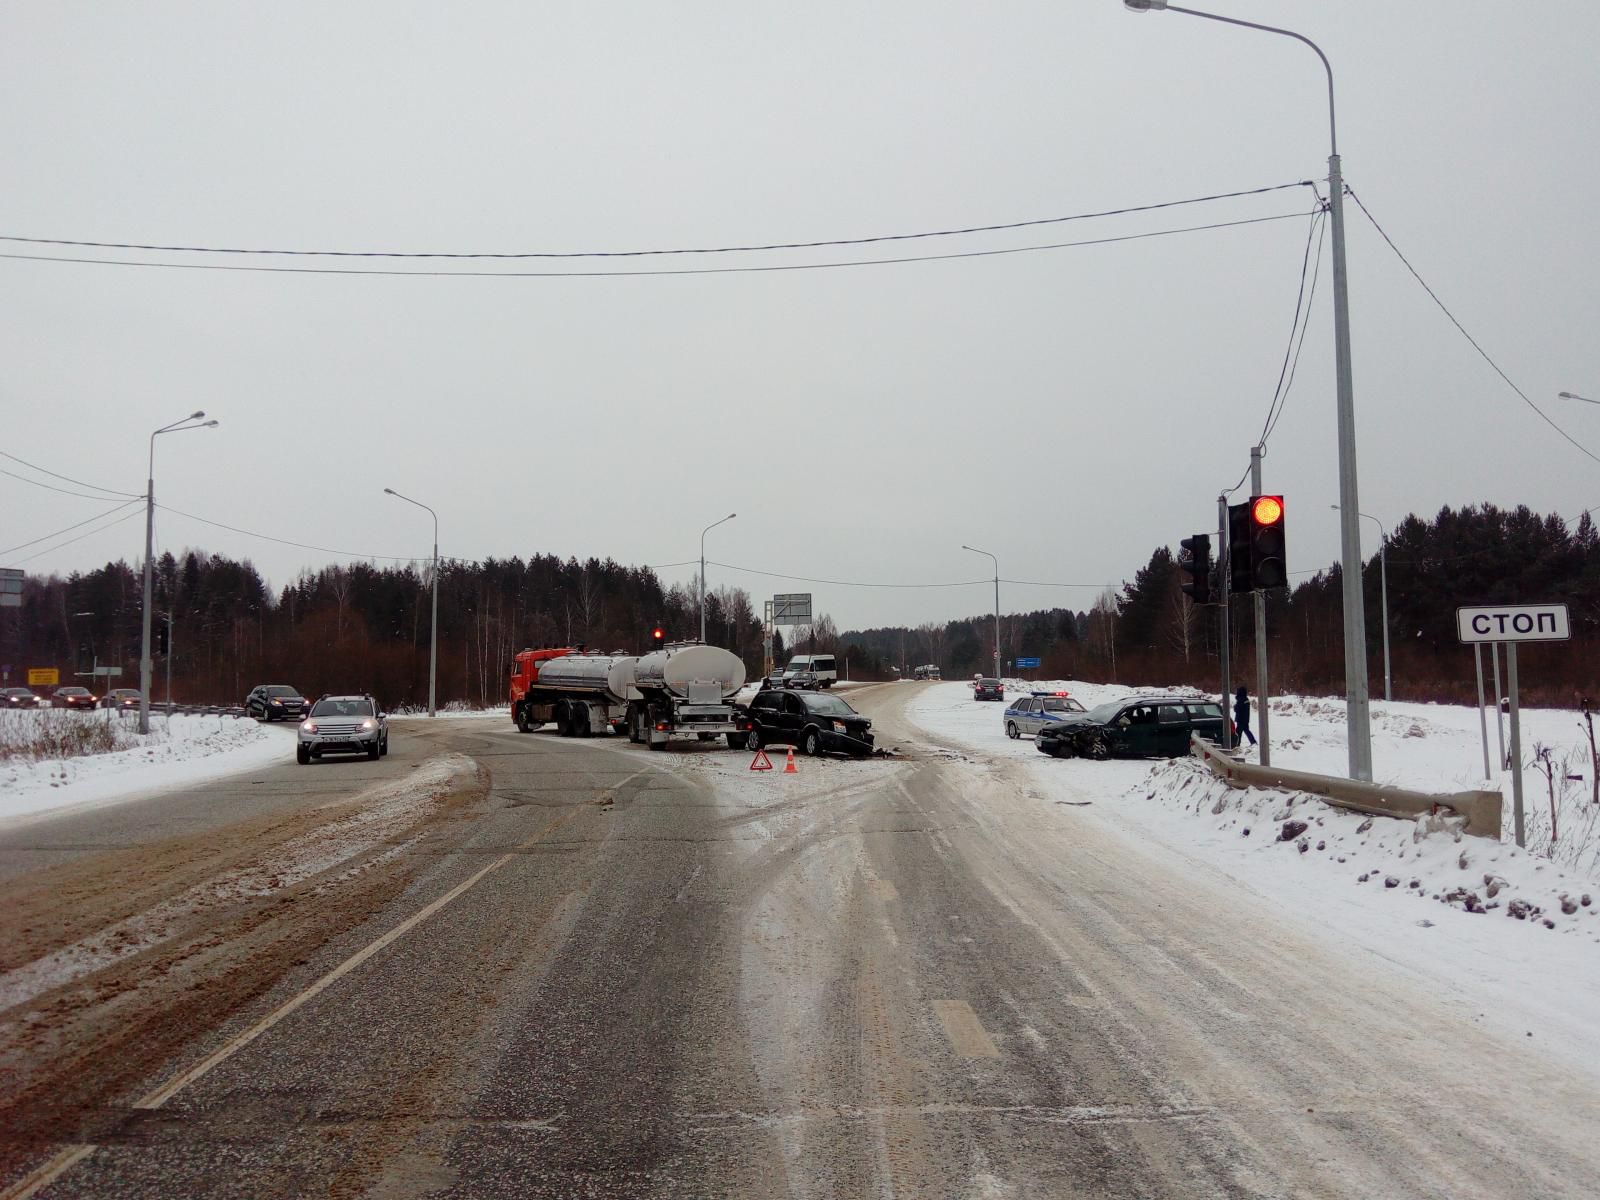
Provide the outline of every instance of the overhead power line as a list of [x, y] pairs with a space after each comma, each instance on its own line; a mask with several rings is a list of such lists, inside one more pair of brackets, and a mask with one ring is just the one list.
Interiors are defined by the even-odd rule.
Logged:
[[1321, 208], [1313, 216], [1308, 229], [1306, 246], [1301, 267], [1295, 311], [1279, 377], [1258, 444], [1264, 447], [1280, 416], [1292, 384], [1299, 357], [1299, 347], [1303, 346], [1305, 332], [1309, 325], [1310, 312], [1318, 271], [1311, 275], [1308, 288], [1308, 268], [1313, 261], [1312, 240], [1316, 237], [1316, 250], [1315, 263], [1320, 269], [1322, 238], [1319, 231], [1326, 231], [1326, 208]]
[[90, 529], [77, 536], [44, 548], [14, 561], [18, 565], [73, 544], [141, 515], [139, 508], [134, 509], [96, 528]]
[[1347, 190], [1362, 212], [1406, 268], [1455, 327], [1491, 368], [1532, 411], [1569, 443], [1596, 463], [1600, 463], [1600, 457], [1579, 441], [1547, 415], [1501, 368], [1482, 346], [1466, 329], [1401, 251], [1353, 190]]
[[[70, 490], [37, 480], [0, 468], [0, 474], [40, 488], [61, 494], [82, 498], [91, 499], [104, 502], [111, 496]], [[143, 496], [130, 496], [131, 499], [142, 500]], [[124, 493], [112, 493], [112, 495], [129, 495]]]
[[0, 253], [0, 259], [68, 264], [180, 270], [325, 275], [446, 278], [605, 278], [659, 276], [691, 276], [827, 270], [994, 257], [1111, 244], [1247, 226], [1304, 217], [1302, 211], [1084, 240], [1005, 248], [876, 259], [839, 260], [816, 263], [790, 263], [702, 268], [505, 271], [460, 269], [456, 270], [278, 266], [91, 258], [7, 253]]
[[324, 547], [295, 541], [237, 527], [172, 508], [164, 504], [156, 504], [157, 509], [210, 526], [254, 538], [283, 545], [356, 559], [368, 559], [401, 562], [411, 562], [427, 556], [420, 555], [398, 556], [371, 554]]
[[106, 488], [69, 477], [38, 466], [8, 452], [0, 451], [0, 456], [44, 475], [85, 488], [115, 496], [131, 499], [144, 499], [142, 494], [129, 493], [119, 490]]
[[[901, 589], [933, 589], [993, 585], [994, 577], [978, 579], [942, 582], [921, 582], [911, 583], [828, 579], [773, 572], [727, 563], [708, 560], [709, 565], [759, 576], [834, 586]], [[1071, 583], [1015, 580], [1002, 578], [1001, 583], [1023, 586], [1099, 589], [1110, 585], [1103, 583]], [[698, 565], [698, 559], [680, 564], [664, 564], [653, 569], [676, 565]]]
[[142, 502], [142, 498], [122, 502], [90, 517], [43, 536], [0, 550], [0, 556], [8, 555], [15, 552], [55, 538], [82, 526], [109, 516], [133, 505]]
[[1311, 180], [1063, 216], [917, 232], [816, 240], [680, 248], [588, 251], [459, 252], [451, 251], [343, 250], [255, 248], [142, 243], [2, 235], [0, 241], [25, 244], [133, 251], [239, 255], [362, 258], [479, 260], [576, 259], [728, 254], [852, 246], [991, 233], [1147, 212], [1315, 186]]

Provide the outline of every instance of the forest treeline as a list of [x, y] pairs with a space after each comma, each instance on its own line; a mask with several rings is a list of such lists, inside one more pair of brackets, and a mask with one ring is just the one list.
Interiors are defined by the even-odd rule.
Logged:
[[[172, 617], [171, 654], [156, 655], [154, 696], [164, 698], [169, 665], [174, 699], [191, 702], [236, 702], [258, 681], [288, 682], [308, 692], [367, 689], [392, 706], [425, 704], [428, 678], [430, 578], [425, 565], [381, 566], [360, 562], [309, 571], [274, 593], [249, 561], [192, 550], [156, 561], [157, 625]], [[1571, 643], [1522, 648], [1522, 684], [1529, 701], [1564, 705], [1600, 693], [1600, 537], [1587, 513], [1570, 529], [1562, 517], [1484, 505], [1442, 510], [1431, 520], [1408, 516], [1385, 542], [1392, 669], [1396, 699], [1467, 701], [1475, 690], [1472, 651], [1456, 642], [1454, 609], [1465, 604], [1566, 602], [1572, 617]], [[650, 568], [540, 556], [442, 564], [439, 582], [439, 701], [499, 702], [513, 653], [526, 646], [565, 645], [640, 652], [657, 624], [673, 639], [699, 636], [698, 594], [693, 584], [665, 586]], [[1170, 548], [1160, 546], [1120, 589], [1107, 589], [1086, 609], [1055, 608], [1002, 614], [1003, 657], [1039, 657], [1038, 676], [1155, 686], [1183, 683], [1215, 687], [1220, 633], [1216, 608], [1197, 608], [1181, 593], [1182, 576]], [[25, 666], [56, 666], [64, 676], [108, 664], [123, 667], [122, 686], [137, 686], [141, 585], [138, 568], [119, 561], [88, 572], [26, 579], [21, 609], [0, 609], [0, 660], [12, 665], [12, 684]], [[813, 628], [780, 629], [776, 657], [785, 660], [784, 636], [798, 649], [832, 650], [853, 679], [882, 679], [925, 662], [939, 665], [948, 679], [989, 671], [995, 643], [992, 613], [952, 621], [839, 632], [824, 614]], [[1333, 694], [1343, 692], [1342, 589], [1336, 566], [1268, 597], [1268, 649], [1274, 693]], [[763, 666], [759, 606], [744, 589], [723, 587], [706, 595], [707, 640], [740, 653], [753, 677]], [[1382, 696], [1381, 561], [1376, 553], [1363, 569], [1371, 692]], [[1254, 685], [1254, 625], [1249, 604], [1232, 610], [1234, 673]]]

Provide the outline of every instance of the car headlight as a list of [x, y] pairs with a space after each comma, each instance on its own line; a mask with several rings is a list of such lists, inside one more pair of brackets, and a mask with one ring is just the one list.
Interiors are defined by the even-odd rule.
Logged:
[[281, 707], [283, 702], [277, 699], [274, 699], [269, 702], [274, 706]]
[[362, 722], [361, 728], [366, 731], [370, 731], [377, 728], [376, 722], [373, 719], [369, 718]]
[[318, 727], [314, 721], [307, 720], [300, 727], [302, 731], [310, 734], [314, 734], [318, 732]]
[[833, 720], [831, 723], [833, 730], [837, 732], [843, 733], [847, 731], [847, 726], [843, 721], [837, 720]]

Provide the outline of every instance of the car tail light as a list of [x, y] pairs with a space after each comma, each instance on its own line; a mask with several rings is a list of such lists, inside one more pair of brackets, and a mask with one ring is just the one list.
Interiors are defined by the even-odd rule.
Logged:
[[654, 725], [655, 731], [668, 731], [669, 727], [665, 722], [659, 722]]

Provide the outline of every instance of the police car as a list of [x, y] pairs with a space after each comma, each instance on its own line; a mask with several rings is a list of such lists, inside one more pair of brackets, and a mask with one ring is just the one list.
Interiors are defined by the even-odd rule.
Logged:
[[1086, 708], [1068, 693], [1063, 692], [1035, 692], [1025, 698], [1017, 700], [1005, 710], [1003, 717], [1005, 731], [1008, 737], [1015, 739], [1025, 735], [1033, 735], [1049, 723], [1086, 713]]

